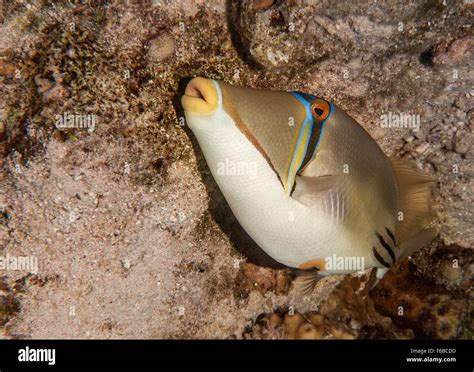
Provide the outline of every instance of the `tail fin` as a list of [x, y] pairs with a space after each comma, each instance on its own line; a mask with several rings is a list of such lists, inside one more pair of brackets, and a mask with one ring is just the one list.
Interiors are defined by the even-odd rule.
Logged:
[[429, 176], [423, 175], [413, 166], [401, 159], [397, 158], [389, 158], [394, 171], [397, 184], [399, 199], [399, 206], [400, 210], [403, 214], [396, 227], [395, 236], [398, 243], [402, 251], [402, 256], [408, 255], [428, 244], [437, 234], [437, 229], [432, 228], [431, 224], [435, 218], [435, 214], [432, 209], [430, 200], [431, 196], [431, 190], [435, 184], [435, 180]]

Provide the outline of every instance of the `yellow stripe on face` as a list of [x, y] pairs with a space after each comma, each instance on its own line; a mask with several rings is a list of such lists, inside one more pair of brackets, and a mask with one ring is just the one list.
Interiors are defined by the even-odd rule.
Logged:
[[300, 136], [300, 140], [297, 142], [295, 151], [288, 173], [287, 179], [284, 184], [285, 190], [288, 194], [290, 194], [294, 184], [296, 175], [303, 160], [306, 154], [306, 150], [308, 145], [309, 139], [311, 132], [311, 127], [309, 122], [305, 121], [302, 129], [303, 131]]

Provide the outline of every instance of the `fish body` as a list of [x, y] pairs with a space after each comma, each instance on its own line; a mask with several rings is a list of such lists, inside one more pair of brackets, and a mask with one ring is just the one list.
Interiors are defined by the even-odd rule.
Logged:
[[[315, 269], [321, 274], [344, 274], [373, 267], [385, 270], [412, 247], [404, 247], [402, 243], [412, 237], [411, 244], [424, 244], [433, 238], [434, 230], [425, 229], [424, 225], [432, 216], [428, 203], [429, 188], [432, 181], [404, 163], [390, 160], [371, 137], [356, 121], [335, 105], [315, 96], [297, 92], [277, 92], [233, 86], [224, 82], [200, 78], [195, 78], [189, 83], [182, 101], [188, 125], [196, 137], [212, 174], [238, 221], [257, 244], [274, 259], [290, 267], [307, 270]], [[401, 195], [409, 189], [420, 195], [415, 201]], [[336, 257], [345, 262], [342, 266], [329, 262]], [[416, 209], [404, 210], [410, 202], [416, 202]], [[353, 267], [355, 261], [363, 263], [363, 267]], [[424, 231], [423, 239], [414, 239]]]

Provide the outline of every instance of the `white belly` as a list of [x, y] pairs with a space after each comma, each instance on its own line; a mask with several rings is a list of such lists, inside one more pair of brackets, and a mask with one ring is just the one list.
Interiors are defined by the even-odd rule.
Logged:
[[261, 248], [275, 260], [291, 267], [298, 267], [305, 262], [329, 257], [335, 254], [339, 256], [354, 256], [355, 242], [341, 225], [336, 225], [317, 209], [309, 208], [287, 195], [274, 172], [263, 157], [232, 122], [230, 117], [224, 112], [220, 112], [218, 123], [213, 116], [213, 123], [200, 116], [196, 116], [192, 113], [186, 113], [187, 120], [198, 141], [215, 180], [240, 224]]

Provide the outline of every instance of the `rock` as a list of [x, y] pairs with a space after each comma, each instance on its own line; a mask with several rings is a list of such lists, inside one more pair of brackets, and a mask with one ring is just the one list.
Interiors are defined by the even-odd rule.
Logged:
[[463, 276], [463, 272], [462, 268], [455, 264], [455, 262], [449, 260], [444, 262], [440, 264], [440, 270], [445, 279], [450, 283], [457, 284], [459, 284]]
[[0, 76], [2, 76], [8, 78], [13, 78], [15, 74], [16, 69], [15, 65], [9, 62], [2, 59], [0, 59]]
[[175, 43], [174, 39], [171, 35], [167, 33], [163, 33], [163, 34], [154, 39], [150, 41], [148, 49], [148, 58], [150, 62], [159, 63], [173, 56], [175, 51]]
[[64, 86], [57, 84], [56, 85], [44, 93], [43, 98], [44, 102], [62, 101], [70, 96], [70, 93]]
[[39, 92], [42, 93], [43, 93], [49, 90], [53, 87], [54, 83], [51, 81], [47, 79], [42, 78], [38, 75], [36, 75], [35, 78], [35, 83], [37, 84]]
[[277, 313], [263, 313], [258, 316], [255, 323], [269, 328], [277, 328], [283, 325], [283, 319], [281, 315]]
[[274, 3], [276, 1], [272, 0], [253, 0], [251, 5], [251, 9], [257, 12], [261, 11], [266, 10], [271, 7]]
[[467, 290], [470, 286], [471, 277], [470, 270], [470, 266], [474, 261], [472, 254], [472, 249], [468, 248], [463, 248], [456, 245], [447, 246], [440, 242], [438, 242], [433, 253], [429, 255], [418, 255], [412, 259], [413, 264], [417, 267], [419, 275], [435, 284], [442, 293], [443, 288], [455, 293], [455, 292]]
[[297, 50], [298, 41], [304, 33], [307, 24], [312, 14], [313, 4], [308, 1], [299, 1], [297, 5], [286, 2], [278, 2], [274, 4], [272, 1], [258, 1], [244, 0], [239, 6], [235, 5], [231, 13], [236, 30], [242, 42], [245, 49], [244, 54], [250, 54], [251, 58], [258, 64], [270, 69], [283, 67], [289, 64]]
[[430, 148], [430, 144], [428, 143], [422, 143], [416, 147], [414, 151], [419, 154], [422, 155], [426, 153], [429, 149]]
[[303, 322], [299, 327], [295, 334], [295, 338], [298, 339], [323, 339], [323, 334], [322, 330], [317, 328], [316, 326], [311, 323], [307, 322]]
[[434, 47], [433, 52], [433, 63], [438, 64], [455, 65], [460, 63], [467, 59], [471, 58], [474, 51], [474, 36], [466, 36], [450, 41], [445, 40]]
[[[388, 272], [377, 288], [372, 293], [376, 308], [380, 313], [389, 316], [399, 328], [412, 328], [416, 337], [433, 339], [458, 337], [462, 326], [462, 319], [468, 314], [468, 300], [462, 297], [462, 292], [451, 292], [420, 278], [415, 265], [408, 262], [404, 262]], [[448, 271], [446, 275], [452, 278], [458, 277], [454, 272]], [[434, 272], [433, 267], [429, 270]]]
[[269, 326], [275, 328], [280, 326], [283, 322], [283, 320], [279, 314], [273, 313], [271, 314], [270, 314], [268, 318], [268, 322]]
[[[3, 327], [10, 319], [19, 309], [18, 305], [18, 301], [14, 298], [13, 294], [5, 292], [8, 290], [3, 283], [1, 284], [7, 289], [0, 291], [0, 327]], [[3, 282], [3, 278], [0, 276], [0, 281]]]
[[309, 312], [311, 313], [307, 314], [307, 317], [310, 322], [315, 325], [320, 325], [324, 323], [324, 319], [322, 315], [316, 312]]
[[454, 137], [454, 139], [453, 150], [457, 153], [462, 155], [466, 155], [468, 152], [472, 152], [472, 145], [474, 142], [474, 135], [472, 132], [458, 131], [457, 132]]
[[246, 262], [240, 265], [240, 269], [236, 279], [237, 290], [241, 296], [246, 297], [249, 292], [255, 289], [262, 293], [265, 293], [269, 291], [273, 291], [278, 294], [283, 294], [288, 292], [290, 281], [290, 272], [286, 269], [277, 270], [263, 267], [250, 263]]
[[259, 315], [256, 320], [252, 327], [247, 330], [243, 335], [243, 338], [248, 339], [282, 339], [284, 336], [284, 331], [283, 320], [280, 314], [274, 313], [265, 313]]
[[346, 340], [350, 339], [354, 339], [357, 337], [356, 336], [344, 327], [338, 325], [334, 325], [330, 331], [331, 334], [333, 339], [342, 339]]
[[283, 322], [284, 329], [285, 333], [284, 334], [286, 339], [295, 339], [296, 337], [296, 333], [300, 326], [302, 324], [306, 321], [303, 315], [296, 311], [292, 314], [291, 312], [287, 312], [284, 317]]
[[[368, 289], [371, 285], [368, 277], [348, 276], [336, 288], [327, 300], [323, 301], [319, 307], [319, 311], [311, 311], [303, 314], [294, 310], [293, 314], [289, 311], [285, 313], [282, 324], [284, 331], [281, 337], [288, 339], [349, 339], [373, 337], [380, 338], [380, 333], [385, 338], [406, 338], [412, 335], [411, 330], [403, 330], [398, 327], [387, 317], [381, 315], [375, 310], [373, 301], [368, 294]], [[250, 330], [251, 338], [265, 338], [268, 334], [275, 335], [270, 330], [269, 322], [262, 323], [257, 321], [255, 326]], [[271, 314], [265, 314], [265, 319], [269, 319], [273, 316], [281, 317], [278, 312]], [[370, 336], [371, 329], [377, 329], [377, 335]]]

